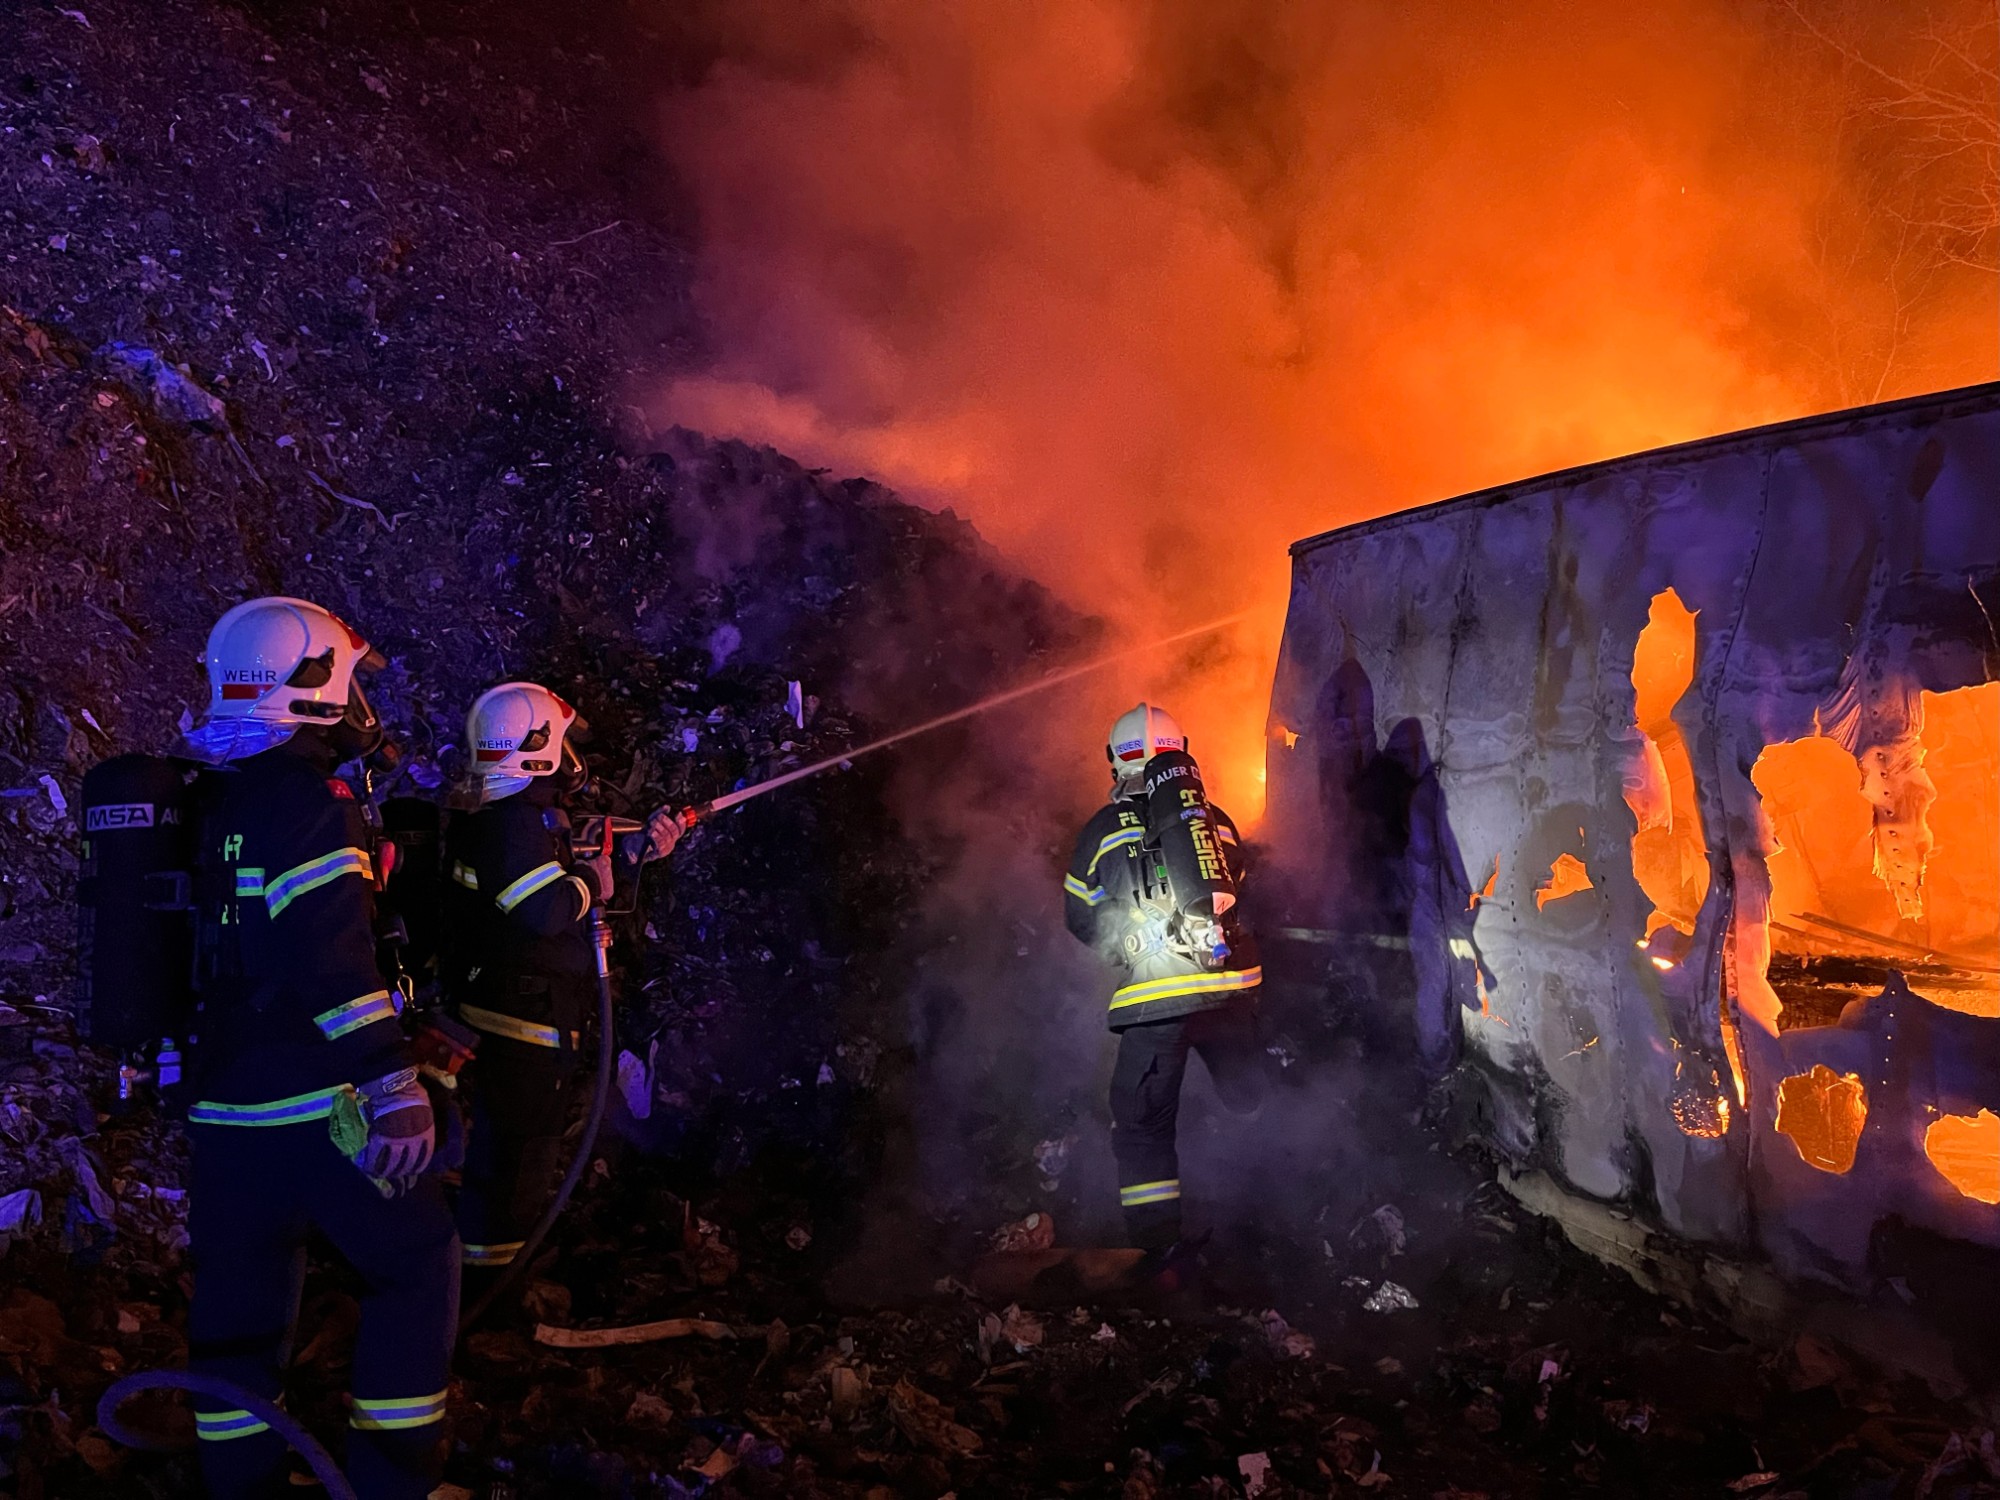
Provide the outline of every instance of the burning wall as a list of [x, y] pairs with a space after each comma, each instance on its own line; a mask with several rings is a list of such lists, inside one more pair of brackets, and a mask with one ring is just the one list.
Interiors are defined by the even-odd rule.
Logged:
[[[1575, 1192], [1634, 1205], [1684, 1237], [1769, 1253], [1785, 1270], [1853, 1282], [1864, 1273], [1872, 1229], [1888, 1217], [2000, 1247], [2000, 1240], [2000, 809], [2000, 524], [2000, 386], [1985, 386], [1724, 437], [1562, 473], [1300, 542], [1268, 737], [1271, 837], [1285, 868], [1295, 930], [1371, 942], [1397, 921], [1433, 991], [1408, 997], [1420, 1039], [1454, 1027], [1465, 1066], [1488, 1085], [1487, 1134], [1514, 1158], [1546, 1167]], [[1352, 765], [1400, 746], [1428, 784], [1436, 837], [1410, 843], [1397, 912], [1367, 895], [1354, 855], [1357, 830], [1379, 811], [1358, 804]]]

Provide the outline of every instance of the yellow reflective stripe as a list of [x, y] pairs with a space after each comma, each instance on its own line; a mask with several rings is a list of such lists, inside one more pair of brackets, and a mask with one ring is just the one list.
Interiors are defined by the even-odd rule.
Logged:
[[530, 871], [508, 885], [497, 894], [495, 900], [502, 911], [510, 913], [513, 909], [540, 890], [561, 879], [566, 872], [558, 862], [550, 861]]
[[314, 1016], [314, 1023], [328, 1040], [335, 1040], [377, 1020], [395, 1019], [399, 1012], [389, 990], [383, 988]]
[[581, 903], [580, 917], [590, 911], [593, 901], [590, 888], [582, 878], [572, 874], [565, 877], [575, 888], [579, 896]]
[[1227, 825], [1218, 822], [1216, 826], [1217, 835], [1221, 841], [1228, 843], [1239, 843], [1238, 834]]
[[462, 1244], [462, 1259], [465, 1264], [477, 1266], [503, 1265], [510, 1264], [524, 1245], [525, 1240], [498, 1244]]
[[1093, 876], [1099, 863], [1105, 855], [1115, 848], [1142, 842], [1144, 837], [1144, 830], [1140, 828], [1128, 828], [1107, 836], [1101, 841], [1087, 868], [1086, 875]]
[[269, 1424], [258, 1418], [248, 1411], [241, 1409], [214, 1413], [195, 1412], [198, 1438], [204, 1441], [223, 1441], [255, 1435], [269, 1430]]
[[189, 1123], [249, 1127], [276, 1126], [323, 1119], [331, 1113], [334, 1100], [349, 1090], [350, 1085], [342, 1085], [262, 1104], [239, 1104], [199, 1101], [189, 1109]]
[[372, 881], [373, 875], [372, 861], [364, 850], [350, 846], [307, 862], [291, 869], [265, 885], [264, 894], [270, 917], [276, 919], [294, 899], [351, 873]]
[[481, 1031], [534, 1045], [555, 1048], [561, 1045], [560, 1034], [556, 1028], [534, 1024], [518, 1018], [470, 1005], [461, 1005], [458, 1016], [465, 1024]]
[[1066, 874], [1064, 878], [1064, 889], [1070, 895], [1093, 907], [1108, 899], [1108, 893], [1101, 888], [1088, 885], [1074, 876]]
[[476, 873], [473, 869], [462, 862], [454, 862], [452, 872], [453, 877], [456, 882], [467, 888], [476, 891], [480, 888]]
[[1109, 1006], [1113, 1010], [1132, 1005], [1193, 995], [1233, 992], [1258, 986], [1261, 982], [1261, 967], [1242, 970], [1170, 977], [1141, 982], [1121, 987], [1115, 992]]
[[365, 1400], [357, 1398], [353, 1401], [349, 1421], [351, 1427], [363, 1430], [398, 1430], [430, 1424], [441, 1420], [445, 1414], [446, 1392], [442, 1390], [430, 1396]]
[[265, 891], [265, 870], [260, 867], [239, 867], [235, 872], [235, 894], [239, 897], [262, 897]]
[[1176, 1200], [1181, 1197], [1181, 1186], [1178, 1178], [1120, 1187], [1120, 1206], [1131, 1207]]

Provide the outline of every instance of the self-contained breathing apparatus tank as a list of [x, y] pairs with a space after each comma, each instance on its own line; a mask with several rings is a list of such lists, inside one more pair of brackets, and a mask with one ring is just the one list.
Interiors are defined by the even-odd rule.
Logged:
[[1166, 750], [1150, 758], [1145, 767], [1146, 850], [1166, 879], [1180, 944], [1207, 967], [1221, 969], [1229, 956], [1229, 914], [1239, 899], [1235, 881], [1221, 841], [1217, 819], [1208, 802], [1197, 762], [1183, 750]]
[[426, 798], [392, 797], [381, 803], [379, 835], [397, 851], [387, 863], [379, 904], [386, 917], [401, 920], [403, 930], [397, 960], [421, 992], [434, 981], [443, 918], [441, 888], [443, 879], [444, 809]]
[[[188, 761], [130, 753], [105, 761], [85, 774], [81, 791], [83, 837], [77, 896], [79, 920], [79, 981], [76, 1020], [79, 1036], [93, 1044], [131, 1054], [159, 1043], [162, 1086], [178, 1081], [165, 1075], [178, 1067], [178, 1053], [169, 1038], [184, 1035], [192, 1011], [194, 786], [196, 770]], [[129, 1056], [125, 1073], [135, 1079], [139, 1073]]]

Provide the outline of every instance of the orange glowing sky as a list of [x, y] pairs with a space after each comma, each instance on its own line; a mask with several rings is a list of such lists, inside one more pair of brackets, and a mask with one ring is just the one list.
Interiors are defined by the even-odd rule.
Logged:
[[698, 299], [714, 335], [712, 362], [643, 396], [654, 419], [757, 440], [960, 511], [1021, 564], [1136, 638], [1252, 604], [1259, 618], [1196, 685], [1138, 681], [1188, 718], [1225, 798], [1249, 806], [1293, 538], [1356, 519], [1587, 459], [1996, 374], [1994, 276], [1912, 230], [1912, 205], [1962, 186], [1959, 160], [1892, 171], [1914, 127], [1882, 109], [1883, 75], [1960, 86], [1933, 35], [1956, 37], [1984, 67], [1995, 44], [1990, 9], [1969, 0], [1894, 8], [1893, 25], [1848, 0], [1769, 3], [1320, 5], [1085, 0], [1039, 5], [913, 0], [775, 0], [717, 8], [705, 40], [716, 61], [664, 105], [665, 139], [700, 232]]

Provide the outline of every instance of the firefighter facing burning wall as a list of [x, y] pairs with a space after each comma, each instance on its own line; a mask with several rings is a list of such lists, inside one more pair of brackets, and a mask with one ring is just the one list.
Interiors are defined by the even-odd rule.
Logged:
[[1114, 1150], [1128, 1235], [1169, 1278], [1179, 1275], [1182, 1191], [1175, 1138], [1188, 1053], [1199, 1053], [1226, 1105], [1241, 1114], [1257, 1110], [1265, 1093], [1256, 1032], [1256, 997], [1261, 975], [1250, 936], [1239, 923], [1240, 837], [1228, 815], [1208, 802], [1184, 732], [1165, 711], [1144, 702], [1117, 720], [1106, 744], [1113, 775], [1112, 799], [1083, 827], [1064, 880], [1066, 919], [1071, 932], [1123, 972], [1109, 1004], [1109, 1026], [1120, 1037], [1111, 1093]]

